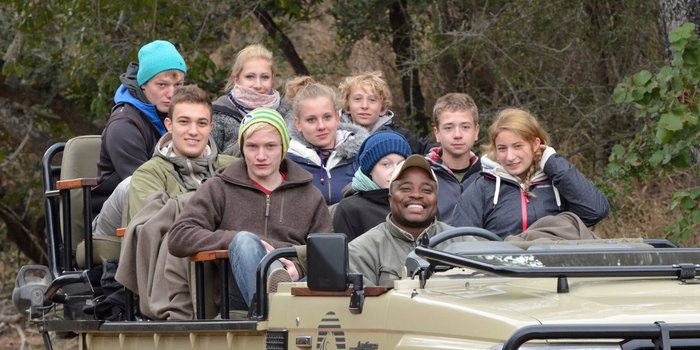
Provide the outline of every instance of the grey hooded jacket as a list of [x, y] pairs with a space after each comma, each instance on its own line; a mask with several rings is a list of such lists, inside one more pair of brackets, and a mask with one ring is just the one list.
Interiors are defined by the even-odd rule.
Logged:
[[[394, 120], [394, 113], [389, 109], [385, 114], [380, 116], [372, 127], [369, 132], [371, 134], [381, 130], [389, 130], [394, 131], [402, 135], [408, 142], [411, 148], [413, 154], [427, 155], [431, 148], [438, 146], [438, 144], [426, 138], [421, 138], [411, 132], [405, 128], [397, 124]], [[353, 123], [351, 115], [347, 111], [341, 110], [341, 122], [348, 123]]]

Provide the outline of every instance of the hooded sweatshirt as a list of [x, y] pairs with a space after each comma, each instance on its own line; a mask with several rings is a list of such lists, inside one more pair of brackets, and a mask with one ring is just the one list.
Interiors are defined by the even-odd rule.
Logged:
[[239, 231], [253, 232], [276, 248], [294, 245], [305, 245], [308, 234], [314, 232], [332, 232], [330, 214], [320, 193], [312, 184], [311, 175], [293, 162], [287, 159], [283, 160], [280, 169], [288, 174], [283, 182], [268, 195], [255, 185], [248, 176], [245, 160], [238, 159], [203, 184], [192, 196], [187, 205], [169, 231], [169, 249], [172, 254], [179, 257], [186, 257], [201, 251], [227, 249], [230, 243]]
[[[380, 116], [372, 127], [370, 128], [369, 133], [372, 134], [381, 130], [390, 130], [401, 134], [408, 142], [411, 148], [413, 154], [427, 155], [431, 148], [439, 146], [438, 144], [426, 138], [421, 138], [412, 133], [408, 130], [400, 126], [393, 121], [394, 115], [393, 111], [388, 110], [385, 114]], [[341, 110], [341, 122], [346, 123], [353, 123], [351, 115], [347, 111]]]
[[[485, 155], [481, 157], [482, 170], [481, 175], [461, 195], [453, 212], [452, 225], [457, 226], [472, 226], [484, 228], [503, 237], [521, 233], [537, 220], [545, 216], [558, 214], [565, 211], [574, 212], [589, 228], [607, 216], [610, 210], [608, 200], [600, 190], [563, 157], [556, 154], [553, 148], [547, 147], [540, 162], [540, 170], [533, 174], [529, 188], [525, 188], [520, 179], [508, 173], [502, 166]], [[531, 192], [532, 196], [527, 196], [526, 192]]]
[[115, 106], [103, 131], [100, 155], [98, 162], [98, 186], [93, 189], [93, 214], [98, 213], [104, 201], [123, 179], [133, 174], [136, 169], [150, 158], [158, 140], [166, 131], [163, 122], [166, 115], [159, 113], [154, 105], [147, 102], [148, 100], [136, 82], [136, 77], [138, 70], [138, 63], [132, 62], [128, 67], [126, 72], [120, 76], [121, 84], [114, 95]]
[[289, 129], [291, 140], [287, 157], [312, 174], [313, 178], [313, 184], [322, 192], [327, 205], [335, 204], [343, 198], [343, 188], [351, 182], [355, 172], [359, 167], [356, 158], [362, 143], [368, 135], [364, 129], [353, 124], [341, 123], [336, 132], [336, 145], [324, 164], [316, 148], [308, 142], [300, 132], [293, 127]]
[[437, 177], [438, 183], [438, 220], [451, 224], [453, 210], [460, 196], [470, 184], [474, 182], [479, 175], [481, 168], [481, 163], [478, 157], [472, 152], [470, 152], [470, 164], [461, 181], [456, 177], [450, 168], [446, 165], [442, 159], [443, 149], [440, 147], [433, 147], [426, 157]]
[[137, 169], [133, 175], [128, 194], [128, 208], [127, 223], [144, 207], [146, 197], [155, 192], [165, 192], [172, 198], [180, 194], [198, 189], [205, 180], [214, 176], [216, 170], [231, 164], [236, 158], [231, 156], [218, 154], [217, 148], [212, 139], [209, 137], [209, 143], [206, 147], [204, 156], [199, 158], [190, 158], [176, 155], [172, 148], [172, 134], [167, 133], [159, 141], [154, 151], [152, 158]]

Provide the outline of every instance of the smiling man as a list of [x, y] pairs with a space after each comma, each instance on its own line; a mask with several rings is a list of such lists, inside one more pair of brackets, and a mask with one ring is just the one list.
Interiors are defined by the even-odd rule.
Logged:
[[153, 157], [137, 169], [132, 177], [128, 193], [128, 208], [127, 223], [143, 208], [145, 199], [154, 192], [164, 192], [172, 196], [198, 189], [204, 180], [213, 176], [215, 171], [233, 162], [236, 158], [231, 156], [219, 154], [216, 145], [209, 137], [213, 127], [211, 114], [212, 110], [211, 104], [206, 92], [194, 85], [188, 85], [177, 90], [169, 105], [169, 116], [164, 119], [164, 125], [168, 131], [158, 142], [153, 153]]
[[432, 236], [452, 227], [437, 220], [437, 179], [428, 162], [425, 158], [419, 155], [412, 155], [396, 167], [391, 177], [389, 191], [390, 213], [385, 221], [349, 243], [350, 267], [351, 272], [362, 273], [366, 284], [373, 286], [393, 287], [393, 281], [401, 278], [401, 272], [408, 254], [416, 245], [416, 241], [424, 235]]

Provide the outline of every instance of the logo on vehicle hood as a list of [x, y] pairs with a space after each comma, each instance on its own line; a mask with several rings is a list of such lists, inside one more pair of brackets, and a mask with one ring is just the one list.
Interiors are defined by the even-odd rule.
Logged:
[[340, 320], [333, 311], [328, 311], [321, 320], [318, 329], [316, 348], [318, 350], [343, 349], [356, 350], [376, 350], [379, 348], [379, 344], [366, 341], [358, 341], [356, 347], [347, 347], [346, 342], [345, 334], [341, 327]]
[[333, 311], [329, 311], [325, 315], [318, 327], [317, 341], [316, 349], [321, 350], [332, 349], [332, 344], [335, 344], [335, 349], [346, 349], [346, 341], [344, 331], [341, 330], [340, 320]]

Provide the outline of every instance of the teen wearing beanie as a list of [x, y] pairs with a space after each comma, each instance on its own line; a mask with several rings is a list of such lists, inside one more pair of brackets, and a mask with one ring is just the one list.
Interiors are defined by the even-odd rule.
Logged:
[[385, 221], [386, 217], [390, 210], [388, 195], [389, 179], [395, 167], [411, 154], [411, 148], [403, 136], [393, 131], [380, 131], [373, 134], [366, 139], [360, 148], [358, 159], [360, 167], [355, 173], [352, 182], [352, 190], [349, 195], [339, 202], [335, 209], [333, 219], [334, 232], [346, 233], [349, 242], [375, 226]]
[[[250, 306], [255, 289], [255, 272], [262, 257], [273, 249], [295, 245], [304, 245], [310, 232], [332, 232], [331, 219], [322, 196], [313, 184], [311, 175], [296, 164], [285, 157], [289, 144], [289, 138], [284, 119], [277, 111], [267, 108], [257, 108], [247, 115], [240, 127], [238, 141], [243, 158], [237, 160], [202, 185], [194, 194], [169, 231], [169, 251], [175, 256], [186, 257], [201, 251], [228, 249], [235, 285], [231, 295], [233, 309], [246, 309]], [[294, 263], [283, 259], [276, 272], [286, 272], [287, 279], [296, 280], [301, 277], [301, 268]]]
[[98, 170], [98, 186], [93, 189], [93, 214], [99, 212], [102, 204], [122, 180], [133, 174], [138, 167], [150, 159], [158, 141], [167, 131], [163, 122], [167, 115], [171, 99], [177, 88], [183, 85], [187, 69], [185, 61], [173, 44], [163, 40], [156, 40], [143, 46], [138, 53], [138, 63], [131, 62], [125, 73], [120, 76], [121, 83], [114, 96], [115, 106], [103, 131]]

